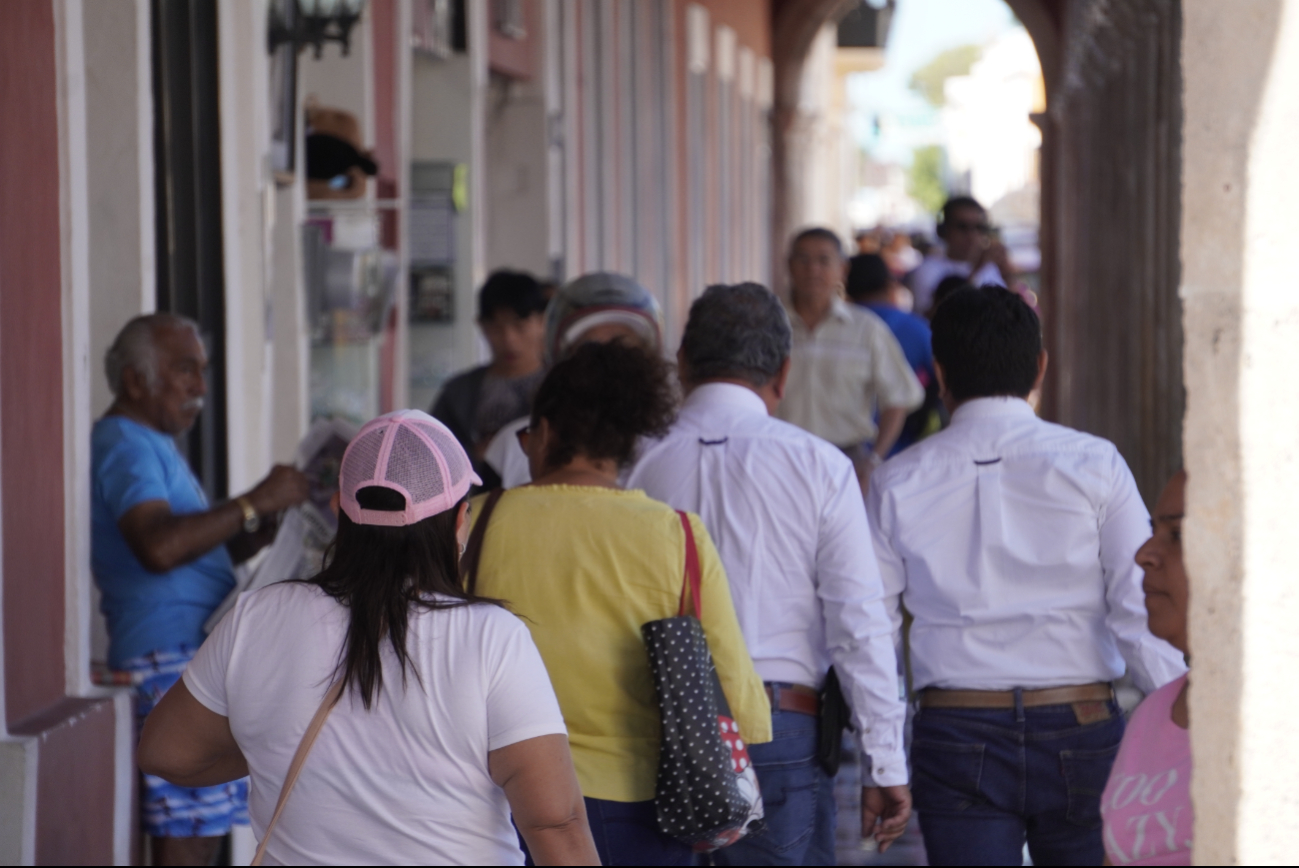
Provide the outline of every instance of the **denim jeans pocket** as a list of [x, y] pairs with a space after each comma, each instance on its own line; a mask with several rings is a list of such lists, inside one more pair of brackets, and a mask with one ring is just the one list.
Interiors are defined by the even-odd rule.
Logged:
[[948, 813], [964, 811], [986, 801], [980, 789], [985, 748], [983, 743], [956, 743], [917, 738], [913, 743], [912, 750], [914, 803], [916, 810]]
[[774, 729], [772, 741], [749, 746], [750, 757], [761, 775], [762, 769], [773, 770], [797, 769], [816, 763], [817, 747], [817, 732], [814, 718], [798, 715], [808, 722], [791, 725], [786, 722]]
[[1101, 825], [1100, 801], [1119, 748], [1117, 743], [1111, 747], [1092, 750], [1065, 750], [1060, 752], [1061, 771], [1067, 785], [1067, 818], [1070, 822], [1087, 829], [1099, 829]]

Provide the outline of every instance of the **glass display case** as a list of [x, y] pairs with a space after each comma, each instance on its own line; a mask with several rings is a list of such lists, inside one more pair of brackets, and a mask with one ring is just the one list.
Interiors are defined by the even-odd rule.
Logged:
[[381, 246], [380, 231], [386, 211], [394, 211], [397, 205], [362, 201], [312, 201], [302, 230], [307, 322], [311, 337], [310, 362], [310, 406], [312, 418], [340, 417], [360, 425], [379, 414], [381, 407], [381, 350], [385, 327], [395, 302], [400, 263], [396, 253]]

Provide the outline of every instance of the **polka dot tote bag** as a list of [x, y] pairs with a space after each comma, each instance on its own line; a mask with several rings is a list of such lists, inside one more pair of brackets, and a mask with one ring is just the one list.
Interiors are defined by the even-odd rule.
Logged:
[[[763, 802], [747, 748], [722, 690], [700, 620], [700, 568], [692, 528], [684, 511], [679, 513], [686, 537], [686, 566], [679, 615], [646, 623], [641, 628], [649, 656], [661, 712], [662, 736], [655, 801], [658, 824], [663, 832], [691, 845], [697, 853], [719, 849], [763, 828]], [[693, 601], [695, 615], [687, 615], [687, 599]]]

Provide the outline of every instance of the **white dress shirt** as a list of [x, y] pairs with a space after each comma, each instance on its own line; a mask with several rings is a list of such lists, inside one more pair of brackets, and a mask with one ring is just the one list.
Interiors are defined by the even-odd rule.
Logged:
[[987, 284], [1006, 286], [1006, 282], [995, 263], [986, 262], [972, 278], [972, 264], [964, 261], [952, 260], [941, 254], [926, 257], [911, 275], [909, 281], [915, 300], [914, 310], [920, 314], [926, 313], [931, 307], [933, 295], [939, 283], [948, 276], [958, 276], [969, 279], [975, 287]]
[[835, 298], [826, 317], [812, 330], [794, 310], [789, 310], [792, 333], [791, 366], [784, 400], [777, 412], [778, 417], [841, 447], [854, 447], [874, 440], [877, 434], [875, 416], [877, 409], [902, 408], [909, 412], [922, 405], [925, 393], [891, 329], [874, 312]]
[[820, 687], [832, 660], [836, 666], [877, 785], [901, 785], [907, 780], [902, 734], [905, 707], [900, 698], [895, 651], [860, 490], [851, 462], [838, 449], [790, 424], [768, 417], [763, 400], [744, 386], [712, 382], [691, 391], [674, 426], [662, 440], [645, 442], [627, 484], [677, 508], [698, 513], [713, 538], [727, 573], [740, 626], [756, 668], [763, 680]]
[[900, 638], [902, 602], [914, 618], [909, 637], [914, 689], [1032, 689], [1108, 681], [1123, 675], [1125, 659], [1139, 688], [1148, 693], [1186, 672], [1181, 653], [1149, 632], [1139, 569], [1133, 555], [1150, 535], [1150, 519], [1126, 462], [1108, 441], [1038, 419], [1026, 401], [1014, 398], [983, 398], [963, 403], [954, 413], [950, 427], [918, 443], [873, 471], [867, 504], [896, 638]]

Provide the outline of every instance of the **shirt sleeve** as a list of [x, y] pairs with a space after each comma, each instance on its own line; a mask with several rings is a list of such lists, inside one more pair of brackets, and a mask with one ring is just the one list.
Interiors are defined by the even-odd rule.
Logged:
[[896, 654], [880, 569], [875, 558], [859, 485], [850, 463], [844, 460], [829, 483], [830, 494], [822, 509], [817, 548], [816, 581], [824, 615], [827, 646], [852, 711], [863, 753], [870, 757], [871, 778], [880, 786], [902, 785], [908, 781], [903, 739], [905, 705], [901, 698]]
[[96, 468], [95, 484], [115, 520], [119, 520], [134, 507], [145, 502], [158, 500], [167, 501], [168, 495], [164, 465], [151, 445], [140, 438], [125, 434], [105, 452]]
[[883, 490], [884, 474], [871, 474], [866, 501], [866, 508], [875, 558], [879, 569], [883, 591], [883, 602], [889, 619], [892, 638], [896, 653], [901, 661], [903, 620], [902, 609], [902, 597], [906, 584], [905, 565], [895, 546], [892, 537], [892, 517], [886, 507]]
[[920, 407], [924, 400], [924, 391], [906, 358], [901, 346], [888, 328], [880, 321], [880, 328], [875, 329], [874, 346], [871, 354], [872, 376], [879, 409], [904, 408], [909, 412]]
[[1101, 518], [1100, 551], [1107, 601], [1106, 623], [1132, 673], [1136, 686], [1148, 694], [1187, 672], [1182, 654], [1165, 641], [1154, 636], [1149, 630], [1142, 581], [1142, 571], [1134, 560], [1137, 549], [1150, 537], [1150, 519], [1128, 465], [1115, 449], [1112, 458], [1112, 488]]
[[228, 718], [227, 674], [247, 596], [243, 596], [218, 624], [204, 642], [188, 665], [183, 675], [183, 680], [193, 696], [205, 707], [217, 714]]
[[483, 631], [484, 642], [489, 643], [487, 658], [491, 663], [487, 696], [488, 750], [494, 750], [536, 737], [553, 734], [567, 734], [567, 730], [544, 663], [526, 626], [509, 612], [502, 609], [491, 613], [493, 626]]
[[771, 742], [772, 736], [771, 707], [761, 680], [755, 669], [738, 623], [727, 577], [719, 554], [702, 520], [692, 512], [689, 516], [697, 546], [701, 572], [702, 614], [700, 618], [725, 696], [745, 741], [753, 744]]

